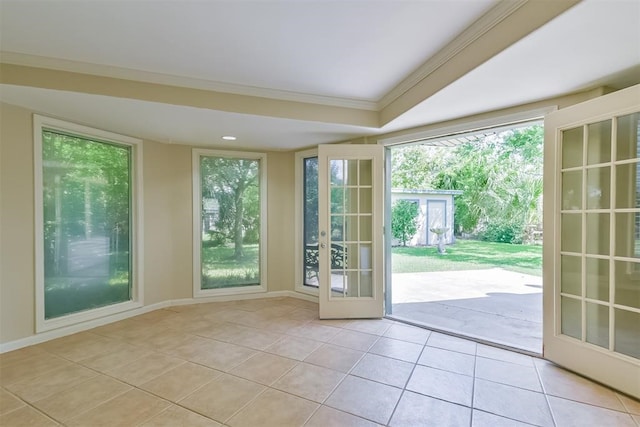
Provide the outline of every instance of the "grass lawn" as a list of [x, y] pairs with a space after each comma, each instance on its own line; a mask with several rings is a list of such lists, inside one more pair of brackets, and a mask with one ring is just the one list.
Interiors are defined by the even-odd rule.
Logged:
[[238, 261], [234, 257], [234, 248], [232, 244], [221, 246], [202, 246], [202, 288], [207, 289], [222, 288], [251, 285], [259, 284], [260, 280], [259, 275], [259, 249], [258, 244], [244, 244], [244, 257]]
[[511, 271], [541, 276], [542, 272], [542, 245], [522, 245], [466, 240], [457, 240], [455, 244], [446, 247], [447, 253], [443, 255], [438, 254], [436, 247], [397, 247], [392, 249], [392, 267], [393, 273], [445, 271], [452, 271], [486, 269], [500, 267]]

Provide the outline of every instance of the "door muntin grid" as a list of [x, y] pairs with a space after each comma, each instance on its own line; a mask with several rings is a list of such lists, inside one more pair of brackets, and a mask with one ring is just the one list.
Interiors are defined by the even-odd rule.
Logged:
[[329, 234], [329, 254], [331, 277], [329, 299], [360, 298], [374, 298], [373, 273], [373, 220], [372, 216], [373, 206], [373, 176], [372, 159], [329, 159], [329, 195], [330, 199], [329, 208], [330, 227]]
[[561, 248], [559, 256], [559, 321], [555, 333], [577, 339], [585, 343], [640, 360], [640, 113], [634, 113], [563, 130], [560, 149], [561, 161], [559, 196], [560, 200], [560, 226]]

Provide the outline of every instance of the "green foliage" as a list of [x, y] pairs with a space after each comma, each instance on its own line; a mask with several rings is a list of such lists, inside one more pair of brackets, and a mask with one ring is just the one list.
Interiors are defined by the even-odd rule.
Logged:
[[406, 242], [417, 232], [418, 209], [418, 205], [414, 202], [406, 200], [398, 200], [392, 207], [391, 227], [393, 237], [401, 241], [403, 246], [406, 246]]
[[409, 189], [417, 189], [430, 188], [433, 177], [433, 171], [438, 165], [438, 161], [447, 152], [443, 151], [440, 154], [437, 149], [430, 152], [425, 150], [420, 146], [411, 146], [392, 150], [392, 169], [391, 184], [392, 188]]
[[499, 267], [511, 271], [540, 276], [542, 271], [542, 245], [525, 245], [489, 242], [458, 239], [454, 245], [447, 246], [447, 256], [438, 255], [437, 248], [431, 247], [398, 247], [392, 249], [392, 265], [393, 273], [475, 270]]
[[392, 187], [397, 188], [427, 188], [464, 191], [461, 195], [455, 197], [454, 230], [457, 235], [464, 233], [474, 234], [486, 240], [520, 242], [527, 225], [541, 223], [539, 203], [542, 192], [543, 129], [541, 125], [534, 125], [525, 128], [513, 129], [465, 143], [454, 148], [415, 146], [393, 150], [392, 165]]
[[234, 255], [238, 260], [244, 256], [244, 243], [258, 243], [260, 230], [259, 169], [259, 160], [216, 157], [201, 158], [201, 171], [202, 193], [203, 199], [213, 199], [217, 201], [219, 211], [217, 220], [215, 224], [215, 241], [219, 244], [232, 242], [234, 246]]

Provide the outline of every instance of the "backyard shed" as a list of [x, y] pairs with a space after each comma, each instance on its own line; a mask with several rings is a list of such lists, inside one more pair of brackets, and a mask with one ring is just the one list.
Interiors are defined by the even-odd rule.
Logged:
[[[462, 193], [462, 191], [456, 190], [400, 189], [392, 189], [391, 194], [391, 200], [392, 206], [396, 201], [405, 200], [414, 202], [419, 206], [418, 225], [415, 235], [406, 243], [411, 246], [430, 245], [437, 245], [438, 241], [438, 235], [431, 230], [438, 229], [444, 230], [443, 237], [446, 245], [454, 243], [454, 231], [453, 233], [455, 203], [454, 202], [454, 196]], [[400, 242], [393, 240], [392, 245], [400, 244]]]

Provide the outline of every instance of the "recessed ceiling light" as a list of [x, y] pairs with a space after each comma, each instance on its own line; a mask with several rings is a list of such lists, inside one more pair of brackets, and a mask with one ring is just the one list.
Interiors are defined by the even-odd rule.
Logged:
[[223, 141], [224, 140], [231, 141], [235, 141], [237, 138], [234, 136], [226, 135], [228, 136], [222, 136]]

